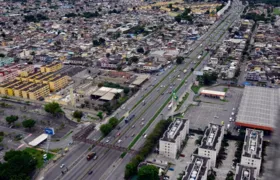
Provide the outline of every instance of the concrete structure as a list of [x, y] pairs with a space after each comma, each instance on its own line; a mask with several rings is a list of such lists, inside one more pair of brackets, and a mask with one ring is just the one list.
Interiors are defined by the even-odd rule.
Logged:
[[16, 79], [16, 77], [20, 75], [25, 77], [30, 73], [34, 72], [34, 67], [33, 65], [23, 64], [13, 64], [13, 65], [2, 67], [0, 69], [0, 83], [3, 82]]
[[186, 169], [185, 172], [184, 177], [183, 175], [182, 180], [207, 180], [208, 171], [210, 168], [210, 162], [209, 158], [203, 157], [197, 155], [193, 155], [192, 158], [192, 163], [189, 164]]
[[225, 126], [212, 123], [211, 122], [205, 131], [202, 139], [201, 144], [198, 149], [198, 155], [201, 156], [210, 158], [210, 163], [211, 167], [215, 167], [216, 163], [216, 159], [219, 151], [221, 147], [221, 143], [223, 139], [224, 135], [224, 127]]
[[66, 76], [59, 76], [49, 79], [49, 87], [51, 92], [54, 92], [59, 90], [67, 86], [68, 84], [68, 77]]
[[256, 169], [257, 168], [245, 166], [240, 164], [237, 164], [236, 169], [235, 177], [234, 180], [256, 180], [257, 175], [256, 172], [257, 172]]
[[246, 128], [246, 133], [244, 141], [243, 150], [240, 164], [243, 165], [256, 168], [256, 174], [259, 175], [261, 164], [262, 158], [261, 153], [262, 155], [262, 149], [263, 135], [263, 131]]
[[227, 93], [219, 91], [207, 90], [205, 89], [201, 91], [200, 94], [201, 95], [205, 95], [206, 96], [218, 98], [223, 99], [225, 98], [226, 94]]
[[178, 151], [179, 151], [183, 142], [186, 138], [186, 136], [189, 132], [189, 120], [185, 119], [176, 118], [174, 122], [170, 124], [168, 128], [163, 135], [159, 142], [159, 153], [169, 158], [171, 158], [175, 159]]
[[34, 147], [38, 145], [44, 141], [48, 138], [48, 135], [44, 133], [42, 134], [27, 144], [29, 144], [29, 145]]
[[50, 94], [50, 90], [48, 85], [42, 84], [35, 84], [37, 85], [28, 90], [28, 99], [36, 100], [40, 100], [45, 97], [49, 95]]
[[253, 128], [272, 131], [273, 130], [278, 119], [280, 89], [268, 88], [253, 86], [246, 86], [244, 90], [243, 94], [238, 111], [236, 121], [236, 125], [240, 126]]

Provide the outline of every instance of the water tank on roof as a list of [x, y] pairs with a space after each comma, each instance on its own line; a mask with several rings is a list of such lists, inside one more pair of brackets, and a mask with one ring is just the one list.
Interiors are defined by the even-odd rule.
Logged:
[[249, 177], [249, 171], [247, 170], [244, 171], [244, 176], [247, 177]]
[[190, 180], [195, 180], [195, 178], [190, 178]]
[[200, 166], [202, 162], [199, 160], [196, 162], [196, 165]]

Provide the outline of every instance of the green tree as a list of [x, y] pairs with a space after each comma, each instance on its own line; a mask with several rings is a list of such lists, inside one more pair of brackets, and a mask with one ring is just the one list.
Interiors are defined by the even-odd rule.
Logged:
[[109, 119], [109, 124], [111, 124], [113, 128], [117, 126], [118, 124], [118, 119], [114, 117], [113, 117]]
[[14, 115], [9, 115], [11, 116], [7, 116], [6, 119], [6, 120], [9, 125], [13, 123], [18, 120], [18, 116]]
[[139, 165], [131, 162], [127, 164], [125, 170], [125, 178], [127, 179], [131, 177], [132, 176], [137, 173], [137, 166]]
[[124, 93], [127, 95], [130, 91], [131, 90], [127, 87], [124, 88]]
[[143, 166], [139, 169], [138, 174], [138, 179], [141, 180], [159, 180], [159, 169], [156, 167], [152, 165], [147, 165]]
[[45, 104], [44, 109], [45, 111], [55, 116], [59, 115], [59, 114], [63, 113], [63, 112], [59, 104], [55, 102], [53, 102]]
[[106, 136], [111, 132], [113, 128], [111, 124], [104, 124], [100, 126], [100, 131], [104, 134], [102, 135]]
[[76, 110], [75, 112], [74, 110], [73, 116], [74, 118], [81, 119], [83, 115], [83, 112], [81, 111]]
[[176, 63], [178, 64], [182, 64], [184, 60], [184, 58], [180, 56], [179, 55], [176, 59]]
[[100, 119], [103, 119], [103, 113], [102, 112], [98, 112], [97, 115]]
[[3, 180], [26, 180], [31, 179], [32, 174], [36, 168], [37, 160], [30, 155], [30, 154], [24, 151], [16, 151], [12, 150], [5, 153], [4, 158], [5, 162], [4, 163], [0, 163], [0, 179]]
[[35, 126], [36, 122], [35, 120], [31, 119], [26, 119], [28, 120], [24, 120], [22, 123], [23, 127], [31, 129], [31, 128]]

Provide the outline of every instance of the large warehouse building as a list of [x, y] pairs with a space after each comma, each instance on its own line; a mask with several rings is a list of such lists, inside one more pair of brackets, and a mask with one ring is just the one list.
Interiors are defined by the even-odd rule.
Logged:
[[279, 107], [280, 93], [280, 89], [268, 88], [252, 86], [246, 86], [242, 97], [237, 116], [236, 121], [236, 125], [253, 128], [272, 131], [275, 127], [278, 115]]

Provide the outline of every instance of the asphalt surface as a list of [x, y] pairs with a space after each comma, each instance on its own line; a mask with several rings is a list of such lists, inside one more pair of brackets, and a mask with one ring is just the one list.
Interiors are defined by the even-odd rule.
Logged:
[[[178, 66], [174, 65], [158, 76], [157, 75], [157, 80], [151, 80], [152, 84], [156, 84], [155, 81], [159, 81], [163, 78], [162, 82], [145, 98], [146, 105], [140, 104], [134, 109], [130, 111], [130, 116], [135, 114], [135, 117], [127, 124], [123, 121], [119, 124], [120, 130], [113, 130], [108, 136], [101, 141], [105, 143], [108, 138], [110, 143], [125, 147], [128, 147], [134, 138], [132, 136], [134, 133], [136, 137], [145, 125], [155, 114], [171, 95], [169, 92], [177, 88], [182, 81], [184, 77], [190, 73], [191, 68], [196, 65], [190, 61], [198, 61], [197, 57], [203, 50], [206, 55], [205, 47], [207, 47], [208, 43], [213, 41], [222, 40], [220, 37], [226, 35], [228, 25], [233, 21], [237, 19], [235, 13], [232, 13], [237, 9], [232, 9], [228, 12], [232, 12], [231, 16], [223, 15], [229, 19], [225, 21], [213, 32], [212, 32], [216, 27], [215, 25], [211, 27], [207, 33], [201, 39], [193, 44], [194, 49], [186, 60], [184, 64]], [[85, 179], [123, 179], [124, 168], [127, 163], [131, 159], [132, 155], [126, 155], [124, 159], [119, 159], [121, 152], [114, 150], [109, 150], [105, 148], [95, 147], [92, 151], [96, 152], [98, 157], [96, 160], [86, 161], [86, 153], [82, 154], [83, 157], [77, 160], [77, 156], [79, 156], [82, 152], [71, 152], [71, 156], [66, 160], [64, 159], [45, 175], [45, 179], [62, 179], [68, 180]], [[191, 74], [187, 82], [176, 92], [179, 97], [191, 83], [192, 79], [194, 79], [196, 75]], [[69, 171], [61, 178], [61, 171], [59, 167], [63, 162], [66, 166], [75, 161], [76, 165], [72, 168], [70, 164]], [[140, 91], [131, 103], [134, 104], [140, 100], [143, 94], [145, 94], [154, 87], [150, 86], [146, 90]], [[146, 133], [150, 133], [155, 125], [163, 117], [159, 115], [148, 129]], [[142, 136], [132, 149], [139, 149], [145, 140]], [[122, 117], [129, 109], [118, 111], [117, 117]], [[161, 113], [165, 115], [170, 111], [165, 107]], [[83, 148], [88, 149], [89, 145], [80, 145], [78, 149]], [[195, 69], [197, 70], [203, 67], [203, 62]], [[209, 59], [209, 55], [208, 54], [202, 61]], [[188, 69], [186, 74], [182, 73], [184, 69]], [[165, 77], [171, 70], [173, 72], [165, 78]], [[88, 175], [89, 171], [93, 171], [92, 175]], [[127, 107], [134, 107], [129, 104]], [[100, 134], [96, 133], [96, 136], [100, 136]], [[175, 71], [173, 70], [174, 66], [176, 66]], [[98, 138], [93, 136], [94, 140]], [[116, 142], [121, 139], [120, 143]], [[140, 124], [144, 121], [144, 125]], [[134, 124], [135, 128], [131, 128]], [[118, 132], [121, 135], [117, 136]]]

